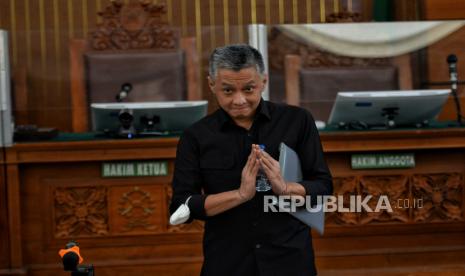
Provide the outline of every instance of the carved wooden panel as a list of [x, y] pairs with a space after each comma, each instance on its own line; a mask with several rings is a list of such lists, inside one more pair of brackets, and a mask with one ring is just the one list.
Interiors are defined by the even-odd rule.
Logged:
[[[167, 224], [167, 232], [174, 233], [199, 232], [197, 233], [203, 232], [204, 226], [204, 221], [195, 220], [190, 223], [186, 224], [182, 224], [174, 226]], [[171, 202], [172, 194], [172, 187], [167, 185], [166, 190], [166, 196], [167, 206], [169, 206]], [[169, 211], [167, 215], [169, 216]], [[167, 221], [169, 222], [169, 218]]]
[[372, 197], [367, 203], [368, 208], [375, 210], [381, 196], [387, 199], [390, 208], [382, 208], [377, 212], [366, 212], [363, 207], [361, 212], [330, 212], [326, 214], [326, 226], [361, 225], [387, 223], [420, 223], [464, 221], [464, 181], [462, 173], [440, 173], [442, 174], [388, 175], [370, 175], [338, 177], [333, 178], [335, 196], [342, 195], [343, 207], [349, 208], [350, 204], [349, 196], [361, 196], [362, 200], [368, 196]]
[[404, 175], [394, 175], [392, 176], [363, 176], [360, 180], [360, 190], [362, 198], [371, 195], [372, 197], [367, 205], [373, 210], [375, 210], [379, 201], [380, 196], [387, 196], [388, 199], [392, 208], [392, 213], [385, 209], [380, 209], [379, 212], [361, 212], [360, 224], [387, 222], [408, 222], [409, 218], [409, 212], [407, 208], [397, 208], [397, 199], [408, 199], [409, 197], [408, 176]]
[[165, 221], [166, 203], [164, 199], [163, 185], [141, 185], [139, 186], [114, 186], [109, 189], [109, 223], [112, 235], [118, 235], [151, 234], [163, 232]]
[[106, 188], [101, 187], [62, 187], [54, 189], [52, 193], [54, 196], [54, 236], [58, 238], [71, 238], [86, 236], [97, 236], [108, 235], [108, 222]]
[[342, 10], [344, 11], [329, 14], [326, 18], [326, 23], [338, 23], [361, 22], [362, 20], [362, 16], [360, 13], [356, 12], [351, 12], [346, 10]]
[[[337, 177], [333, 178], [334, 191], [334, 195], [339, 196], [343, 196], [344, 204], [342, 205], [346, 208], [350, 208], [350, 196], [355, 196], [359, 194], [358, 182], [358, 178], [354, 176], [350, 177]], [[333, 225], [355, 225], [359, 223], [359, 214], [355, 212], [332, 212], [326, 214], [326, 223], [328, 226]]]
[[458, 173], [443, 173], [441, 174], [417, 174], [412, 177], [412, 193], [414, 197], [423, 198], [423, 208], [418, 208], [413, 211], [413, 220], [416, 222], [436, 222], [459, 221], [464, 221], [463, 208], [464, 201], [463, 198], [464, 181], [462, 175]]
[[153, 1], [143, 0], [131, 0], [126, 6], [121, 0], [113, 1], [103, 12], [97, 13], [102, 19], [102, 23], [97, 25], [97, 30], [90, 35], [90, 44], [93, 49], [98, 50], [117, 50], [140, 49], [176, 49], [178, 46], [178, 41], [176, 33], [169, 27], [166, 18], [166, 9], [164, 5], [150, 3]]
[[302, 67], [348, 67], [359, 66], [357, 67], [386, 66], [392, 64], [392, 60], [389, 58], [356, 58], [337, 55], [320, 49], [315, 46], [301, 42], [287, 35], [277, 28], [272, 28], [270, 32], [269, 42], [269, 56], [274, 57], [269, 60], [270, 64], [270, 69], [275, 71], [282, 72], [284, 69], [284, 56], [290, 54], [302, 56]]

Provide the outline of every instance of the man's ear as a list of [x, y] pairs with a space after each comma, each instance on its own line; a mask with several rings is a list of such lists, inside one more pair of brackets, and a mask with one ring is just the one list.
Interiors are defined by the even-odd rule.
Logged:
[[264, 90], [267, 84], [268, 80], [268, 75], [266, 74], [264, 74], [262, 78], [263, 90]]
[[213, 79], [209, 76], [206, 78], [208, 79], [208, 83], [209, 87], [213, 94], [214, 93], [215, 93], [214, 89], [215, 83]]

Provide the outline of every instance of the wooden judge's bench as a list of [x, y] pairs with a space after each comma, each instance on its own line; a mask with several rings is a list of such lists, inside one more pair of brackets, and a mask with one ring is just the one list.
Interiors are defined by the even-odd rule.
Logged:
[[[197, 221], [187, 225], [170, 227], [168, 209], [171, 193], [170, 183], [172, 177], [177, 137], [128, 140], [95, 139], [91, 134], [62, 135], [54, 142], [18, 143], [6, 150], [1, 173], [0, 206], [1, 235], [0, 240], [0, 275], [65, 275], [57, 252], [71, 239], [79, 242], [84, 262], [94, 264], [97, 275], [199, 275], [202, 259], [202, 223]], [[444, 128], [438, 129], [378, 131], [340, 131], [320, 132], [326, 156], [334, 178], [334, 190], [336, 195], [389, 195], [394, 208], [393, 213], [330, 213], [326, 215], [326, 230], [324, 236], [313, 233], [315, 251], [320, 275], [354, 275], [440, 275], [436, 274], [407, 274], [412, 272], [433, 271], [457, 273], [465, 273], [465, 191], [464, 187], [465, 157], [465, 128]], [[400, 169], [368, 169], [356, 170], [351, 168], [351, 155], [365, 153], [414, 153], [415, 167]], [[413, 205], [417, 198], [422, 198], [422, 208]], [[399, 198], [404, 199], [401, 206], [396, 202]]]

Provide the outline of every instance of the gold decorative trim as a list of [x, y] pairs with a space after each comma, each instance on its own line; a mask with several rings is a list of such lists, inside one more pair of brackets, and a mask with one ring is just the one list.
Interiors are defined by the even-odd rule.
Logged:
[[267, 25], [271, 24], [271, 20], [270, 5], [270, 0], [266, 0], [265, 5], [265, 9], [266, 23]]
[[73, 2], [71, 1], [67, 1], [68, 22], [68, 30], [69, 38], [74, 38], [74, 22], [73, 13], [74, 15], [73, 8]]
[[[202, 32], [201, 9], [201, 5], [200, 0], [196, 0], [195, 3], [196, 26], [196, 39], [198, 56], [202, 58]], [[199, 70], [199, 77], [200, 87], [202, 87], [203, 80], [202, 63], [203, 62], [199, 62], [198, 66]]]
[[216, 44], [216, 20], [215, 15], [214, 0], [209, 0], [209, 4], [210, 20], [210, 46], [212, 49], [215, 48]]
[[[61, 49], [60, 44], [60, 38], [59, 40], [60, 32], [59, 15], [59, 11], [58, 0], [53, 0], [53, 12], [54, 36], [55, 56], [57, 67], [58, 68], [60, 52]], [[58, 72], [60, 71], [59, 69]]]
[[173, 25], [173, 5], [172, 0], [167, 0], [167, 7], [168, 21], [170, 25]]
[[[102, 7], [102, 5], [101, 0], [97, 0], [95, 1], [96, 7], [96, 11], [99, 12], [101, 11]], [[98, 24], [102, 22], [102, 19], [99, 17], [97, 17], [96, 22]]]
[[229, 5], [228, 0], [223, 0], [223, 9], [224, 21], [223, 25], [224, 29], [224, 42], [225, 44], [229, 44], [230, 43], [230, 39], [229, 20]]
[[[46, 59], [47, 54], [46, 51], [46, 44], [45, 23], [45, 19], [44, 4], [43, 0], [39, 0], [39, 16], [40, 42], [41, 62], [42, 73], [46, 73], [47, 64]], [[45, 79], [42, 80], [43, 86], [45, 82]]]
[[27, 60], [27, 65], [29, 69], [32, 65], [32, 59], [31, 36], [31, 32], [30, 11], [29, 0], [24, 0], [25, 4], [25, 21], [26, 27], [25, 25], [26, 31], [26, 40]]
[[334, 12], [337, 13], [338, 13], [340, 9], [339, 6], [339, 0], [334, 0]]
[[326, 5], [325, 0], [320, 0], [320, 22], [323, 23], [326, 21]]
[[237, 10], [239, 34], [239, 40], [240, 42], [244, 42], [244, 34], [243, 17], [243, 11], [242, 0], [237, 0]]
[[202, 28], [201, 17], [200, 0], [195, 0], [195, 9], [196, 33], [196, 38], [197, 48], [199, 52], [199, 56], [201, 56], [202, 42]]
[[[55, 63], [57, 78], [59, 80], [61, 80], [62, 76], [62, 71], [60, 67], [60, 57], [61, 49], [60, 40], [59, 38], [61, 33], [60, 29], [59, 18], [59, 11], [58, 0], [53, 0], [53, 13], [54, 21], [53, 19], [54, 29], [54, 37], [55, 59]], [[57, 87], [57, 91], [61, 91], [61, 81], [56, 81]]]
[[83, 31], [83, 37], [87, 37], [88, 29], [88, 5], [87, 0], [82, 0], [82, 19], [83, 23], [82, 24], [83, 28], [82, 33]]
[[182, 0], [181, 3], [181, 9], [182, 31], [182, 35], [185, 36], [187, 35], [187, 12], [186, 1], [188, 0]]
[[293, 0], [293, 23], [296, 24], [298, 23], [298, 5], [297, 0]]
[[283, 1], [285, 0], [279, 0], [279, 4], [278, 2], [279, 8], [278, 6], [279, 12], [279, 24], [284, 24], [284, 3]]
[[256, 0], [251, 0], [251, 22], [252, 24], [256, 24], [257, 22], [256, 4]]
[[17, 63], [17, 43], [16, 16], [16, 10], [15, 1], [17, 0], [10, 0], [10, 9], [11, 19], [10, 17], [11, 23], [11, 39], [12, 49], [13, 63], [14, 67]]
[[307, 19], [307, 23], [312, 23], [312, 5], [311, 0], [307, 0], [306, 3], [306, 7]]

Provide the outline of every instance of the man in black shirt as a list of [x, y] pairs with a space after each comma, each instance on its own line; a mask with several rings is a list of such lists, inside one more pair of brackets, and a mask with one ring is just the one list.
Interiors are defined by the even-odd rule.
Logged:
[[[204, 261], [201, 275], [316, 275], [311, 237], [307, 226], [289, 214], [264, 211], [264, 195], [316, 196], [332, 194], [331, 175], [325, 162], [317, 129], [310, 113], [298, 107], [276, 104], [262, 100], [261, 94], [267, 82], [262, 55], [255, 49], [246, 45], [231, 45], [215, 49], [210, 58], [209, 85], [217, 100], [220, 107], [217, 111], [199, 121], [186, 130], [179, 141], [173, 179], [173, 196], [170, 208], [172, 213], [191, 196], [188, 205], [191, 212], [190, 220], [195, 219], [205, 220], [204, 243]], [[281, 142], [295, 150], [301, 160], [303, 179], [301, 183], [286, 183], [281, 176], [279, 164], [279, 146]], [[272, 187], [269, 192], [256, 192], [256, 177], [259, 170], [265, 173]], [[265, 150], [261, 151], [257, 144], [265, 145]]]

